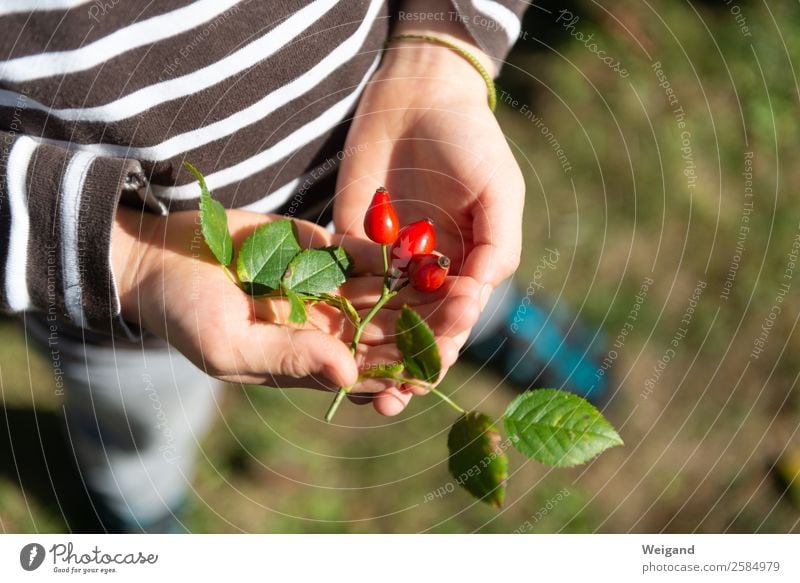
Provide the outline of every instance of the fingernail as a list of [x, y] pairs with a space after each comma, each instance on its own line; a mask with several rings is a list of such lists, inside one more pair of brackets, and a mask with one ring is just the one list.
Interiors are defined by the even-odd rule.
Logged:
[[480, 302], [481, 310], [483, 310], [486, 306], [490, 297], [492, 291], [492, 287], [488, 284], [485, 284], [482, 288], [480, 294]]

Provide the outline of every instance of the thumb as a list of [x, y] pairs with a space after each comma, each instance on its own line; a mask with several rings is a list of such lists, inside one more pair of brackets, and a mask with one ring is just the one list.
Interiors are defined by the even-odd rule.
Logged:
[[253, 373], [264, 378], [264, 384], [273, 384], [277, 386], [304, 386], [314, 388], [330, 388], [353, 385], [357, 381], [358, 373], [356, 362], [348, 347], [341, 341], [321, 331], [296, 329], [268, 323], [255, 323], [250, 334], [241, 343], [242, 356], [248, 361]]

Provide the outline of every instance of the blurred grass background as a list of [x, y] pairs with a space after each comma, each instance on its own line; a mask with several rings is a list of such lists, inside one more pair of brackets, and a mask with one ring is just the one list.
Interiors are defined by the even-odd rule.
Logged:
[[[319, 420], [330, 398], [313, 392], [229, 388], [215, 429], [204, 442], [187, 528], [196, 532], [508, 532], [521, 528], [533, 532], [800, 532], [800, 512], [774, 470], [775, 463], [800, 447], [797, 313], [800, 275], [794, 281], [760, 359], [749, 356], [775, 298], [800, 221], [795, 186], [799, 181], [797, 61], [800, 57], [800, 8], [796, 2], [540, 2], [528, 12], [520, 40], [498, 83], [506, 98], [497, 115], [526, 175], [528, 188], [520, 285], [527, 285], [546, 246], [561, 251], [558, 268], [545, 274], [543, 296], [600, 329], [613, 341], [624, 324], [644, 277], [656, 280], [612, 368], [616, 391], [604, 410], [627, 442], [585, 467], [552, 471], [511, 452], [511, 475], [505, 508], [499, 512], [474, 502], [460, 490], [426, 503], [426, 495], [447, 484], [446, 434], [454, 415], [435, 400], [416, 398], [400, 418], [382, 419], [369, 409], [346, 405], [337, 420], [348, 428], [327, 426]], [[48, 363], [27, 348], [17, 322], [0, 321], [0, 388], [5, 414], [0, 421], [0, 529], [5, 532], [64, 532], [72, 493], [50, 483], [74, 471], [54, 425], [61, 413]], [[498, 376], [465, 363], [455, 366], [443, 384], [444, 391], [457, 393], [460, 402], [499, 416], [514, 393]], [[754, 196], [749, 233], [728, 301], [719, 297], [735, 251], [744, 203], [744, 152], [753, 152]], [[676, 119], [651, 65], [658, 60], [685, 112], [697, 177], [696, 188], [688, 190]], [[687, 332], [649, 397], [642, 397], [643, 386], [674, 337], [697, 280], [708, 282]], [[555, 20], [565, 7], [581, 19], [574, 25], [630, 73], [623, 79]], [[571, 168], [566, 173], [551, 144], [525, 110], [537, 116], [557, 140]], [[33, 452], [26, 460], [15, 454], [22, 443]]]

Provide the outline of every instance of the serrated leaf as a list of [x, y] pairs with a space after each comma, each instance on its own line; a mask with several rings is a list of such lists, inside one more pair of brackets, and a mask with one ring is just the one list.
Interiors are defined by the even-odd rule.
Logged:
[[326, 248], [304, 250], [297, 254], [290, 262], [283, 277], [283, 284], [286, 289], [290, 289], [297, 293], [310, 294], [321, 294], [333, 291], [346, 281], [351, 262], [349, 257], [342, 247], [330, 247]]
[[348, 298], [339, 295], [331, 294], [319, 294], [317, 297], [318, 300], [328, 304], [341, 310], [348, 318], [355, 327], [359, 326], [361, 319], [357, 311]]
[[508, 460], [503, 447], [501, 436], [489, 417], [478, 412], [468, 412], [460, 417], [452, 427], [448, 436], [449, 462], [449, 471], [458, 484], [479, 500], [498, 508], [503, 505], [506, 481], [508, 476]]
[[199, 182], [201, 193], [199, 208], [200, 212], [201, 229], [205, 242], [216, 258], [221, 264], [226, 266], [231, 263], [233, 254], [233, 245], [231, 236], [228, 229], [226, 211], [222, 204], [213, 199], [208, 189], [203, 175], [190, 163], [184, 161], [184, 166], [192, 173]]
[[396, 323], [396, 344], [402, 355], [406, 371], [414, 378], [431, 383], [435, 383], [441, 373], [441, 360], [434, 334], [430, 328], [415, 311], [405, 305]]
[[300, 325], [306, 324], [307, 319], [307, 312], [304, 301], [295, 293], [290, 290], [284, 290], [287, 299], [288, 299], [290, 306], [290, 312], [288, 318], [288, 322]]
[[587, 462], [607, 449], [622, 444], [622, 440], [613, 427], [594, 406], [580, 397], [569, 392], [553, 389], [537, 389], [526, 392], [514, 399], [505, 412], [504, 419], [505, 428], [516, 449], [525, 455], [544, 464], [559, 467], [569, 467]]
[[360, 373], [360, 377], [365, 378], [393, 378], [400, 374], [404, 371], [404, 364], [397, 362], [393, 363], [384, 363], [373, 365], [371, 365]]
[[274, 290], [279, 287], [281, 278], [290, 262], [301, 249], [297, 237], [296, 228], [292, 220], [284, 219], [259, 226], [244, 242], [239, 250], [237, 260], [237, 275], [242, 282], [258, 284], [262, 289], [266, 288]]

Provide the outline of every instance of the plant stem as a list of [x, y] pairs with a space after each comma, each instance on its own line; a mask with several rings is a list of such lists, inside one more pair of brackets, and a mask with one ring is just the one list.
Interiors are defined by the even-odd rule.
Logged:
[[465, 414], [466, 410], [461, 407], [452, 400], [447, 396], [435, 388], [429, 387], [431, 393], [435, 395], [454, 409], [461, 414]]
[[384, 272], [383, 285], [384, 289], [388, 289], [389, 285], [389, 272], [388, 249], [388, 245], [383, 244], [382, 247], [383, 264]]
[[241, 285], [236, 276], [231, 271], [227, 265], [221, 265], [223, 270], [230, 281], [235, 284], [235, 285], [241, 289]]
[[366, 326], [377, 313], [391, 298], [395, 296], [397, 292], [389, 291], [385, 286], [378, 301], [362, 320], [355, 333], [351, 345], [351, 351], [354, 355], [362, 334]]
[[326, 423], [330, 423], [336, 411], [344, 398], [352, 387], [340, 387], [330, 407], [326, 414], [324, 419]]
[[416, 379], [396, 375], [392, 377], [392, 379], [405, 384], [409, 384], [421, 387], [429, 390], [430, 392], [438, 397], [457, 411], [463, 414], [467, 411], [461, 407], [446, 395], [430, 385], [430, 383]]
[[[380, 296], [377, 302], [356, 328], [350, 348], [351, 353], [355, 355], [361, 337], [366, 326], [382, 307], [393, 297], [398, 293], [395, 291], [390, 291], [386, 285], [384, 285]], [[330, 422], [345, 396], [352, 388], [352, 385], [347, 387], [340, 387], [335, 397], [324, 418], [326, 422]]]

